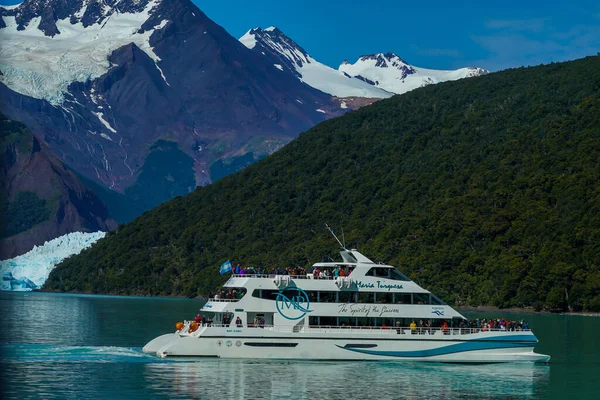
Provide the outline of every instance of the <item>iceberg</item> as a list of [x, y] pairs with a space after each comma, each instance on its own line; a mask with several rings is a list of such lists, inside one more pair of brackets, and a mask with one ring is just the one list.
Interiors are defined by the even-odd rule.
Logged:
[[46, 242], [40, 246], [36, 246], [31, 250], [24, 254], [8, 260], [0, 261], [0, 272], [2, 275], [2, 281], [1, 290], [15, 290], [26, 291], [39, 288], [44, 284], [53, 268], [65, 259], [73, 255], [78, 254], [84, 249], [89, 247], [101, 238], [105, 237], [105, 232], [100, 231], [92, 233], [74, 232]]

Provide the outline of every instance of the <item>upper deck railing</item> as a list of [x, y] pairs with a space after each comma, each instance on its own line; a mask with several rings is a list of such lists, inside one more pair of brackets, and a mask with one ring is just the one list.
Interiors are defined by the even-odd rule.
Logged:
[[241, 300], [237, 298], [224, 298], [212, 297], [214, 298], [209, 298], [208, 297], [207, 302], [237, 302]]
[[292, 279], [304, 279], [325, 280], [332, 280], [337, 277], [332, 276], [326, 277], [324, 276], [314, 277], [313, 274], [299, 275], [276, 274], [272, 274], [232, 274], [231, 277], [238, 278], [268, 278], [272, 279], [278, 276], [288, 276]]

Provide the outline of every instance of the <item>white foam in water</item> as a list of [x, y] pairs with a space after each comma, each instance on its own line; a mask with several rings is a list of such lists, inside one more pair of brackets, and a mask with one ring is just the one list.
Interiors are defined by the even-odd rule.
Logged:
[[78, 254], [84, 249], [89, 247], [101, 238], [105, 237], [105, 232], [86, 233], [78, 232], [73, 232], [47, 242], [44, 245], [36, 246], [26, 254], [4, 261], [0, 261], [0, 272], [3, 278], [2, 283], [1, 290], [15, 290], [26, 291], [38, 288], [42, 286], [55, 266], [65, 259], [73, 255]]

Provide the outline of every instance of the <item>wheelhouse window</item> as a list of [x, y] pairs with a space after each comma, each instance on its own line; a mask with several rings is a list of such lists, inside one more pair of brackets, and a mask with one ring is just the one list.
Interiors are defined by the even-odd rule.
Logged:
[[431, 304], [436, 305], [446, 305], [446, 303], [445, 303], [437, 297], [435, 295], [431, 294], [430, 293], [431, 303]]
[[383, 278], [400, 281], [410, 281], [410, 279], [396, 269], [387, 267], [372, 267], [366, 274], [366, 276], [370, 276]]

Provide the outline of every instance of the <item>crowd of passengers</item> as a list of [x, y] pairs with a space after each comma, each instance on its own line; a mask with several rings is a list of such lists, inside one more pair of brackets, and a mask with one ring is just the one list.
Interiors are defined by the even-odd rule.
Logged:
[[329, 269], [324, 269], [322, 270], [317, 267], [313, 271], [313, 277], [316, 279], [327, 279], [339, 277], [350, 276], [351, 270], [347, 266], [344, 268], [337, 266], [331, 270]]
[[504, 318], [488, 319], [478, 319], [468, 321], [468, 323], [463, 327], [474, 329], [479, 329], [483, 331], [494, 330], [506, 330], [511, 331], [526, 330], [530, 329], [527, 321], [522, 319], [517, 321], [515, 320], [505, 320]]
[[[514, 320], [507, 320], [503, 318], [489, 319], [478, 319], [467, 321], [461, 321], [455, 329], [460, 329], [461, 333], [477, 332], [481, 331], [484, 332], [492, 330], [515, 331], [528, 330], [529, 328], [528, 322], [522, 319], [518, 321]], [[412, 334], [421, 333], [431, 333], [432, 329], [429, 321], [420, 320], [418, 324], [413, 320], [410, 324], [409, 327]], [[451, 328], [448, 325], [446, 321], [443, 321], [441, 327], [436, 329], [441, 330], [444, 334], [448, 334]]]
[[237, 264], [232, 270], [233, 273], [239, 275], [246, 275], [267, 276], [284, 275], [288, 275], [297, 276], [306, 275], [306, 271], [305, 268], [298, 266], [294, 267], [278, 268], [271, 268], [270, 270], [266, 268], [256, 268], [253, 266], [246, 266], [244, 267], [239, 264]]
[[220, 289], [216, 292], [209, 295], [209, 298], [220, 299], [240, 299], [244, 296], [244, 292], [242, 290], [230, 289]]

